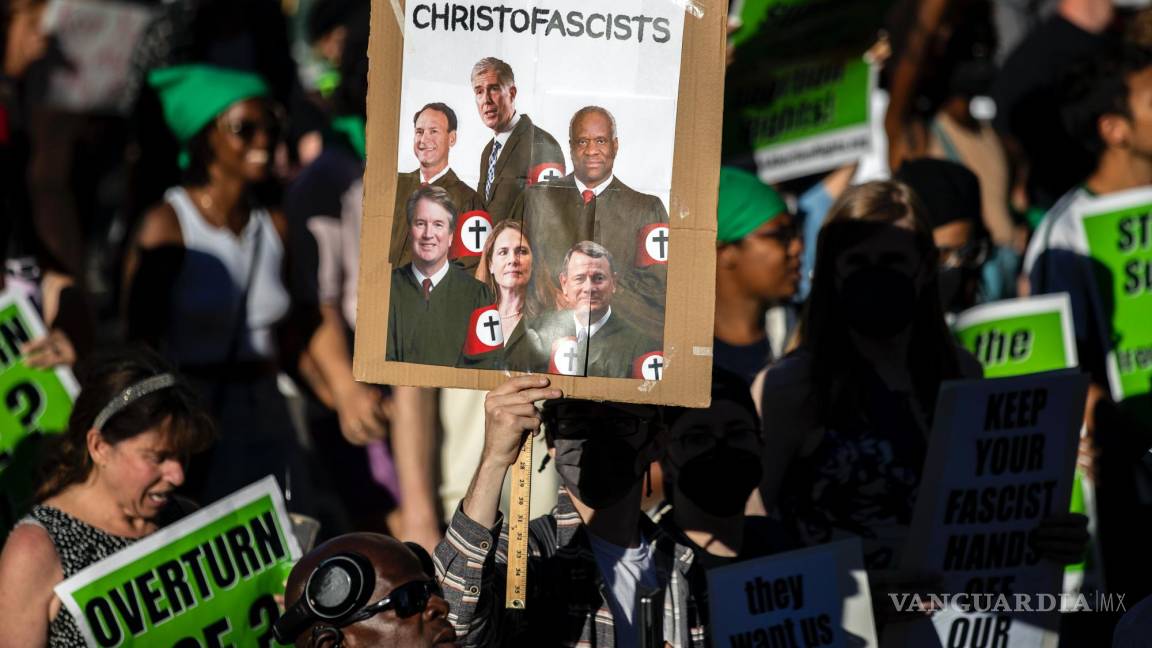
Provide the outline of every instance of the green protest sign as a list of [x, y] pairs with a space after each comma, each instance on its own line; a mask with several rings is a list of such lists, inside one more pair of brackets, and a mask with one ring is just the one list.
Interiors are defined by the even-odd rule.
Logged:
[[991, 378], [1022, 375], [1078, 366], [1078, 362], [1072, 325], [1070, 300], [1065, 293], [1027, 298], [1007, 300], [980, 305], [965, 311], [958, 316], [953, 326], [954, 333], [960, 343], [977, 357], [983, 366], [985, 377]]
[[1095, 306], [1102, 322], [1109, 326], [1110, 338], [1107, 342], [1107, 363], [1112, 397], [1146, 422], [1152, 422], [1152, 404], [1149, 399], [1152, 388], [1152, 302], [1152, 190], [1142, 189], [1094, 200], [1078, 213], [1091, 259], [1097, 291]]
[[25, 366], [20, 349], [25, 344], [46, 334], [40, 316], [26, 298], [11, 291], [0, 293], [0, 412], [0, 474], [4, 473], [25, 440], [32, 435], [58, 433], [66, 429], [78, 386], [69, 369], [32, 369]]
[[752, 91], [739, 112], [752, 148], [760, 177], [767, 183], [832, 169], [854, 161], [872, 149], [872, 139], [870, 129], [870, 95], [876, 79], [875, 70], [858, 54], [827, 55], [764, 71], [759, 88]]
[[271, 627], [280, 614], [274, 596], [283, 592], [287, 572], [301, 555], [276, 481], [270, 476], [85, 569], [55, 587], [55, 591], [76, 620], [89, 646], [169, 646], [180, 648], [275, 645]]
[[733, 0], [730, 6], [729, 15], [739, 20], [740, 26], [731, 36], [731, 42], [735, 47], [747, 50], [749, 59], [756, 59], [758, 55], [767, 55], [778, 61], [788, 56], [790, 52], [810, 52], [848, 46], [867, 47], [883, 25], [886, 11], [893, 4], [893, 0]]

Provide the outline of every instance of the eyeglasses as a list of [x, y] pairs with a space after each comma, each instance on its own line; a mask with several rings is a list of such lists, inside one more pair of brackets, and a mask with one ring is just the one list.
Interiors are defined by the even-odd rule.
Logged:
[[975, 268], [980, 266], [988, 259], [989, 247], [986, 241], [980, 240], [958, 247], [937, 246], [941, 267], [946, 268]]
[[434, 581], [410, 581], [394, 589], [382, 599], [365, 607], [347, 619], [344, 625], [350, 625], [364, 620], [388, 610], [395, 610], [397, 617], [405, 618], [422, 613], [426, 608], [433, 595], [442, 596], [442, 589]]
[[722, 435], [718, 435], [712, 430], [705, 427], [694, 427], [678, 434], [674, 432], [671, 439], [672, 443], [678, 445], [686, 452], [705, 453], [721, 445], [729, 446], [744, 441], [750, 441], [758, 445], [762, 444], [759, 431], [754, 427], [744, 424], [728, 426]]
[[584, 417], [558, 418], [553, 422], [555, 431], [554, 438], [561, 439], [585, 439], [597, 436], [629, 437], [647, 429], [647, 421], [636, 417]]
[[252, 143], [259, 131], [265, 133], [269, 140], [275, 141], [278, 137], [279, 133], [279, 127], [275, 124], [260, 120], [240, 119], [234, 120], [221, 120], [222, 127], [225, 131], [238, 138], [247, 145]]
[[800, 226], [795, 223], [790, 223], [779, 227], [771, 231], [751, 233], [745, 238], [751, 238], [772, 239], [783, 245], [787, 245], [801, 236]]

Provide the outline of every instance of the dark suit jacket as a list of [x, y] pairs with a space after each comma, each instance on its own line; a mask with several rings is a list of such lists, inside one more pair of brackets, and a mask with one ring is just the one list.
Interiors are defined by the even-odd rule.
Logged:
[[530, 187], [513, 208], [511, 218], [521, 219], [533, 253], [534, 272], [547, 274], [557, 285], [565, 254], [575, 244], [584, 240], [594, 241], [604, 246], [613, 255], [617, 276], [618, 289], [613, 301], [613, 309], [639, 328], [662, 337], [667, 281], [666, 265], [654, 265], [644, 268], [636, 268], [636, 254], [639, 232], [645, 225], [668, 222], [667, 212], [658, 197], [637, 192], [615, 178], [591, 204], [584, 205], [573, 175]]
[[[398, 174], [395, 210], [389, 256], [390, 263], [395, 268], [411, 261], [411, 240], [406, 211], [407, 200], [419, 187], [421, 182], [419, 170]], [[449, 169], [446, 173], [431, 184], [445, 189], [450, 195], [459, 215], [478, 208], [478, 200], [472, 188], [458, 178], [453, 170]], [[470, 265], [474, 267], [477, 261], [473, 261]]]
[[476, 190], [478, 201], [488, 212], [494, 224], [506, 218], [516, 200], [528, 185], [535, 183], [536, 179], [530, 172], [539, 165], [549, 163], [558, 164], [562, 175], [565, 164], [562, 150], [555, 139], [547, 132], [535, 126], [526, 114], [522, 114], [498, 157], [490, 200], [486, 199], [484, 190], [487, 177], [488, 163], [494, 140], [490, 140], [481, 153], [479, 178]]
[[[577, 375], [598, 377], [633, 378], [633, 365], [637, 358], [660, 347], [625, 320], [614, 307], [612, 314], [604, 325], [590, 339], [578, 347]], [[530, 322], [526, 332], [527, 348], [521, 348], [507, 358], [508, 370], [548, 371], [553, 342], [562, 338], [576, 336], [576, 327], [571, 309], [546, 313]]]
[[424, 300], [421, 286], [417, 284], [410, 263], [393, 270], [391, 280], [388, 339], [386, 360], [448, 366], [455, 366], [459, 363], [467, 333], [471, 315], [476, 308], [492, 304], [494, 300], [487, 286], [453, 264], [449, 264], [449, 271], [431, 292], [428, 301]]

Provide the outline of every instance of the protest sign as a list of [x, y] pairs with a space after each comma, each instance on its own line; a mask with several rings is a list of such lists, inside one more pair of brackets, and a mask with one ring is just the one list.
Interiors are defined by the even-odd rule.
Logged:
[[876, 72], [861, 57], [876, 40], [893, 0], [733, 0], [729, 11], [737, 28], [731, 37], [735, 57], [727, 72], [725, 92], [724, 159], [754, 161], [764, 182], [775, 182], [829, 170], [854, 162], [873, 150], [876, 129], [869, 126], [884, 115], [875, 113], [870, 97], [876, 85]]
[[1152, 327], [1147, 326], [1152, 319], [1152, 190], [1141, 189], [1096, 199], [1077, 210], [1091, 259], [1091, 270], [1095, 284], [1094, 304], [1100, 321], [1110, 335], [1104, 341], [1107, 352], [1107, 370], [1113, 399], [1146, 423], [1152, 423], [1152, 340]]
[[776, 61], [787, 60], [789, 56], [802, 56], [814, 51], [829, 50], [848, 45], [866, 48], [884, 22], [886, 13], [894, 0], [732, 0], [729, 12], [739, 26], [731, 36], [731, 42], [737, 49], [737, 60], [745, 58], [752, 61], [768, 57]]
[[762, 94], [764, 101], [753, 103], [739, 110], [748, 131], [759, 175], [764, 182], [770, 183], [833, 169], [856, 160], [872, 150], [870, 96], [876, 84], [876, 70], [857, 53], [827, 55], [775, 68], [761, 78], [759, 90], [749, 88], [750, 93]]
[[70, 370], [66, 368], [44, 369], [32, 369], [25, 366], [20, 349], [24, 344], [44, 336], [46, 332], [38, 313], [27, 299], [11, 290], [0, 293], [0, 395], [3, 399], [0, 408], [0, 474], [3, 474], [22, 443], [32, 435], [59, 433], [66, 429], [74, 400], [79, 388]]
[[[941, 388], [929, 449], [904, 558], [903, 567], [942, 573], [945, 610], [932, 617], [934, 632], [924, 623], [907, 630], [918, 638], [908, 645], [938, 645], [927, 642], [934, 633], [939, 645], [959, 648], [979, 646], [1053, 646], [1056, 639], [1063, 568], [1040, 558], [1028, 539], [1031, 532], [1043, 518], [1068, 509], [1088, 377], [1070, 369], [1024, 376], [945, 383]], [[923, 601], [910, 604], [905, 599], [903, 607], [918, 607]], [[1043, 606], [1041, 595], [1053, 604]]]
[[1070, 301], [1066, 293], [998, 301], [980, 305], [960, 313], [953, 326], [954, 333], [962, 345], [976, 356], [982, 365], [985, 377], [990, 378], [1020, 375], [1076, 367], [1078, 363], [1072, 321]]
[[712, 631], [712, 645], [735, 648], [760, 646], [853, 647], [876, 647], [877, 643], [869, 586], [858, 539], [850, 539], [712, 569], [707, 572]]
[[[554, 373], [553, 383], [570, 396], [699, 406], [708, 403], [712, 332], [716, 195], [723, 85], [722, 11], [660, 0], [589, 0], [576, 8], [559, 0], [437, 3], [409, 2], [403, 7], [377, 0], [372, 13], [367, 160], [355, 367], [357, 379], [391, 384], [491, 388], [514, 372]], [[675, 309], [670, 296], [693, 306]]]
[[[962, 345], [976, 356], [983, 366], [985, 377], [991, 378], [1020, 375], [1076, 367], [1078, 363], [1072, 320], [1071, 303], [1067, 293], [999, 301], [977, 306], [959, 314], [953, 326], [953, 331]], [[1074, 478], [1070, 511], [1095, 517], [1094, 508], [1088, 505], [1094, 494], [1094, 486], [1077, 468]], [[1065, 591], [1078, 591], [1082, 583], [1085, 562], [1066, 566]]]
[[132, 53], [140, 36], [153, 15], [153, 10], [142, 5], [106, 0], [51, 0], [46, 7], [42, 20], [42, 30], [54, 38], [68, 64], [54, 68], [49, 80], [46, 102], [52, 107], [79, 112], [125, 113], [127, 108], [121, 105], [130, 71]]
[[280, 614], [274, 596], [282, 593], [289, 569], [301, 556], [279, 488], [271, 475], [85, 569], [56, 586], [55, 591], [78, 624], [89, 646], [105, 648], [116, 646], [172, 646], [176, 648], [273, 645], [272, 626]]

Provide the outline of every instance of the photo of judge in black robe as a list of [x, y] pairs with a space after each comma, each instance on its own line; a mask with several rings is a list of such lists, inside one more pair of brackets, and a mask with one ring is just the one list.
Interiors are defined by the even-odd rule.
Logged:
[[549, 312], [529, 323], [526, 333], [528, 343], [507, 356], [508, 369], [555, 373], [567, 375], [624, 378], [637, 377], [634, 367], [637, 359], [659, 348], [658, 344], [627, 321], [620, 313], [613, 310], [613, 301], [618, 292], [617, 275], [612, 254], [603, 245], [590, 241], [581, 241], [572, 247], [564, 257], [563, 270], [559, 275], [560, 290], [567, 307], [561, 310]]
[[458, 212], [447, 191], [435, 184], [418, 188], [408, 200], [405, 211], [411, 239], [412, 262], [392, 270], [386, 360], [435, 365], [456, 366], [459, 362], [471, 315], [476, 309], [493, 303], [493, 296], [485, 285], [448, 260]]
[[538, 266], [557, 277], [565, 256], [575, 243], [582, 241], [595, 241], [611, 252], [618, 274], [619, 292], [615, 307], [631, 324], [662, 338], [666, 297], [668, 245], [667, 212], [659, 197], [634, 191], [613, 174], [614, 165], [619, 149], [615, 119], [610, 112], [600, 106], [587, 106], [576, 112], [570, 123], [570, 151], [573, 163], [573, 174], [529, 187], [512, 210], [511, 219], [523, 221], [525, 234], [533, 240]]

